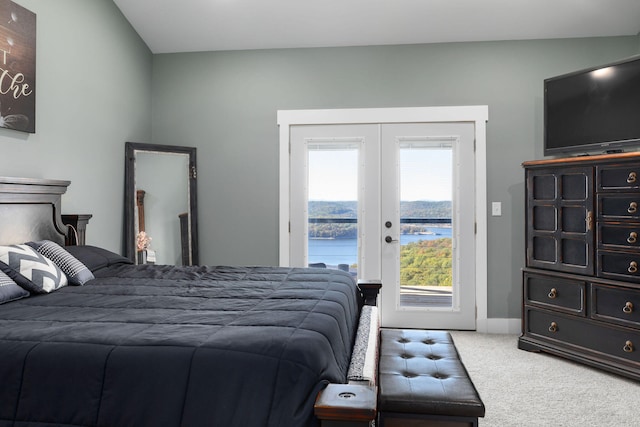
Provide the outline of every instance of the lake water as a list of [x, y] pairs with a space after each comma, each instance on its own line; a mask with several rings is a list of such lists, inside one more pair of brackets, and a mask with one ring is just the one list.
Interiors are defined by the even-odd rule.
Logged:
[[[357, 263], [357, 239], [309, 239], [308, 244], [308, 253], [309, 263], [323, 263], [330, 265], [346, 264], [351, 265]], [[405, 245], [409, 243], [424, 240], [432, 240], [442, 238], [451, 238], [453, 230], [449, 227], [434, 227], [427, 229], [435, 234], [417, 235], [412, 235], [406, 234], [400, 236], [400, 244]]]

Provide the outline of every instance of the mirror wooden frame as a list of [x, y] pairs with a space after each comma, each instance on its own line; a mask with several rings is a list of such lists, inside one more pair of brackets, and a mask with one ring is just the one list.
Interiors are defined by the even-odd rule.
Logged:
[[189, 196], [190, 254], [190, 265], [199, 265], [198, 241], [197, 188], [196, 148], [192, 147], [126, 142], [125, 147], [125, 171], [124, 236], [123, 244], [124, 256], [136, 262], [136, 238], [135, 219], [136, 199], [135, 176], [135, 152], [151, 152], [185, 154], [189, 155], [188, 178], [188, 192]]

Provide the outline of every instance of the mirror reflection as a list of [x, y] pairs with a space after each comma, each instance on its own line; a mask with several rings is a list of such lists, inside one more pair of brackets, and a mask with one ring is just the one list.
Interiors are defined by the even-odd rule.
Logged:
[[139, 264], [150, 263], [169, 265], [194, 265], [198, 263], [197, 242], [196, 183], [195, 147], [168, 146], [152, 144], [126, 143], [126, 174], [125, 255]]

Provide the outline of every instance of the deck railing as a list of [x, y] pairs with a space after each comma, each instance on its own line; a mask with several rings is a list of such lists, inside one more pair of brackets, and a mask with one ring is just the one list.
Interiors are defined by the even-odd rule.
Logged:
[[[451, 224], [451, 218], [401, 218], [400, 221], [401, 224]], [[341, 224], [357, 224], [357, 218], [321, 217], [311, 218], [311, 217], [307, 219], [310, 224], [332, 223]]]

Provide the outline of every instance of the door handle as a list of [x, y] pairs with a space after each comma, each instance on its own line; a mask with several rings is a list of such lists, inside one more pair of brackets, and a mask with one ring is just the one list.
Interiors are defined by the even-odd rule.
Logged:
[[385, 238], [385, 242], [387, 243], [398, 242], [398, 240], [396, 239], [394, 239], [390, 236], [386, 236]]

